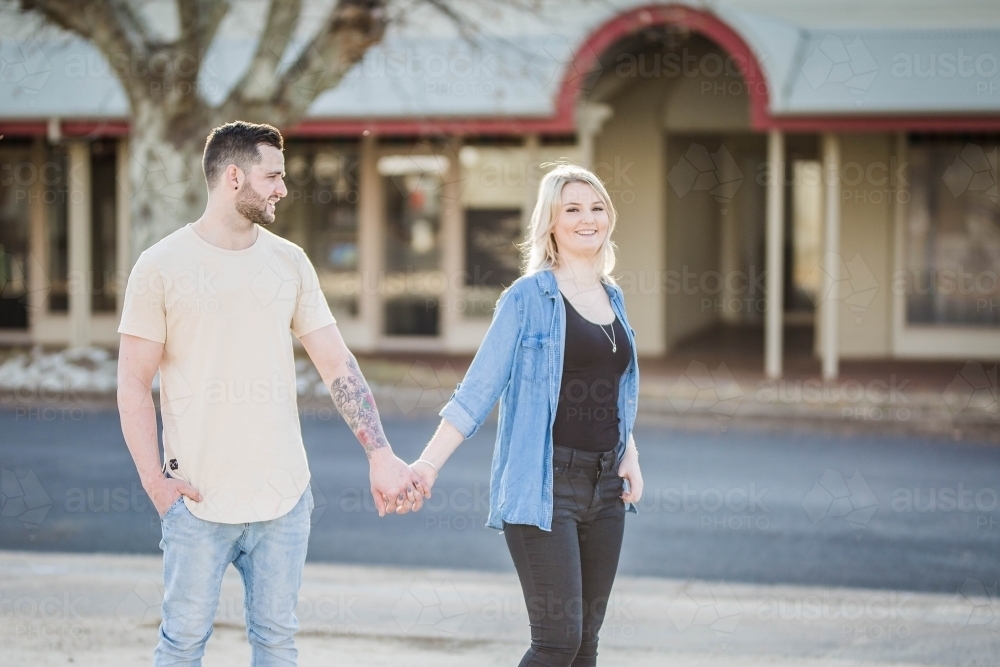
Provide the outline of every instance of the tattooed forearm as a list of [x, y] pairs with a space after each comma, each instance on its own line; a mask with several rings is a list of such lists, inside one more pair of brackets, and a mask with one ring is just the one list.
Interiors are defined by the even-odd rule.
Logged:
[[369, 458], [374, 450], [389, 446], [384, 434], [376, 405], [368, 385], [361, 372], [353, 355], [347, 362], [348, 373], [338, 377], [331, 383], [331, 394], [335, 405], [362, 445]]

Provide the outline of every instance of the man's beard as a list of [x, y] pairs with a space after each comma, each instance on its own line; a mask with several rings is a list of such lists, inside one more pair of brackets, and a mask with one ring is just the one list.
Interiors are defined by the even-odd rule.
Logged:
[[236, 198], [235, 205], [237, 212], [251, 222], [263, 226], [267, 226], [271, 224], [275, 221], [275, 215], [267, 211], [267, 200], [261, 196], [251, 187], [249, 183], [245, 183], [238, 193]]

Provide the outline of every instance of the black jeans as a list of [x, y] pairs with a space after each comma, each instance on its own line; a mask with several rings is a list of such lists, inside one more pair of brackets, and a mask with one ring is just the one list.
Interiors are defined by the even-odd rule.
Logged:
[[618, 476], [615, 452], [593, 453], [556, 446], [553, 455], [554, 475], [552, 531], [547, 533], [536, 526], [504, 523], [504, 535], [518, 574], [527, 607], [531, 629], [531, 646], [520, 662], [520, 667], [587, 667], [596, 665], [598, 637], [606, 612], [618, 564], [623, 535], [625, 508], [621, 498], [623, 480]]

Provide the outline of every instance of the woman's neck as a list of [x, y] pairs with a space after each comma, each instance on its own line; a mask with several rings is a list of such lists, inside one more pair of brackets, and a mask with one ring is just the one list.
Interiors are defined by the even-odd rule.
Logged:
[[593, 259], [576, 257], [571, 255], [560, 255], [558, 265], [552, 270], [559, 283], [571, 282], [579, 289], [585, 289], [597, 286], [600, 282], [600, 276]]

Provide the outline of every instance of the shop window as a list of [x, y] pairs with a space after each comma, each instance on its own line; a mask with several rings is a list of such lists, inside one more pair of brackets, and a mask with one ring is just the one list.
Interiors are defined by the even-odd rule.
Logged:
[[379, 160], [378, 169], [383, 178], [386, 211], [385, 242], [385, 334], [393, 335], [437, 336], [439, 332], [439, 304], [447, 279], [440, 271], [441, 251], [440, 229], [442, 176], [448, 169], [448, 160], [440, 155], [386, 155]]
[[945, 325], [1000, 326], [1000, 210], [997, 198], [997, 161], [999, 136], [944, 137], [938, 136], [910, 136], [909, 165], [910, 195], [904, 229], [905, 273], [897, 278], [895, 289], [905, 289], [907, 322], [912, 324]]
[[42, 198], [44, 202], [47, 228], [46, 233], [48, 249], [48, 278], [46, 286], [48, 290], [48, 308], [50, 312], [61, 313], [68, 312], [68, 267], [69, 259], [68, 236], [68, 205], [69, 197], [68, 154], [64, 145], [47, 146], [45, 163], [39, 173], [42, 185]]
[[352, 318], [358, 316], [358, 212], [359, 190], [358, 147], [352, 142], [291, 140], [285, 146], [286, 186], [289, 194], [278, 204], [276, 219], [272, 229], [275, 233], [296, 243], [304, 249], [316, 269], [322, 287], [335, 318]]
[[116, 279], [117, 259], [117, 218], [116, 141], [96, 141], [91, 144], [90, 166], [91, 170], [91, 219], [92, 305], [93, 312], [115, 312], [118, 283]]
[[786, 299], [785, 310], [790, 311], [812, 312], [822, 286], [821, 281], [823, 273], [820, 264], [823, 248], [823, 197], [822, 162], [812, 160], [794, 160], [792, 164], [791, 259], [791, 292]]
[[463, 309], [466, 317], [492, 317], [496, 301], [504, 288], [516, 280], [520, 275], [521, 254], [517, 244], [523, 241], [522, 214], [520, 208], [474, 208], [465, 210], [466, 233], [465, 238], [465, 292], [463, 300]]
[[470, 209], [465, 212], [466, 228], [466, 268], [465, 283], [469, 286], [505, 287], [520, 277], [520, 264], [521, 256], [517, 244], [522, 241], [522, 229], [521, 210], [513, 208], [501, 209]]
[[29, 198], [33, 184], [37, 176], [37, 167], [31, 162], [30, 143], [5, 140], [0, 146], [0, 328], [25, 329], [28, 325], [28, 279], [29, 263], [28, 244], [30, 219]]

